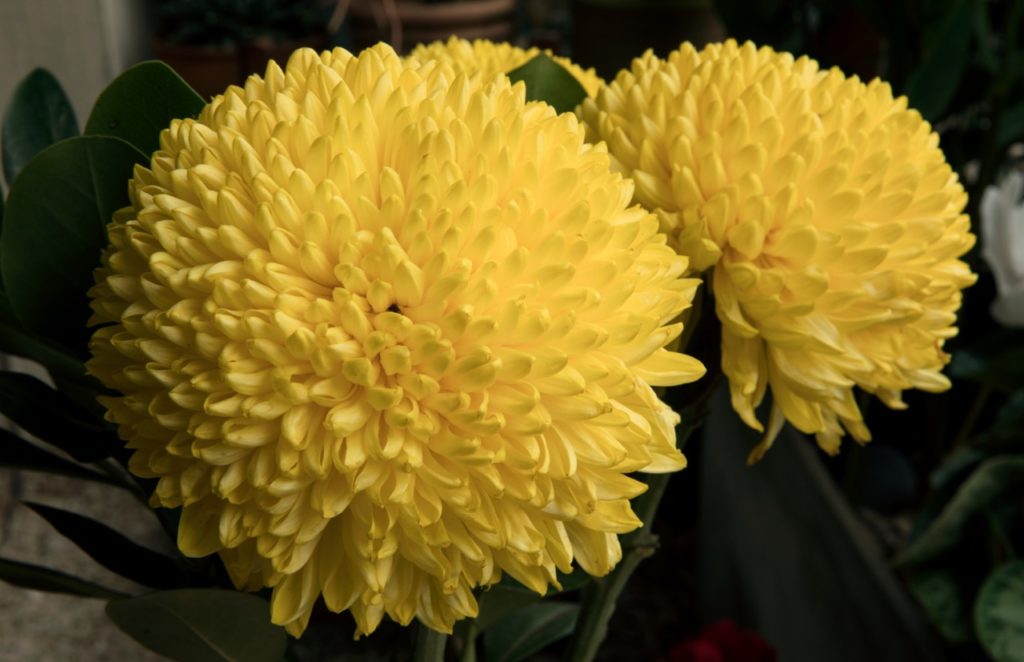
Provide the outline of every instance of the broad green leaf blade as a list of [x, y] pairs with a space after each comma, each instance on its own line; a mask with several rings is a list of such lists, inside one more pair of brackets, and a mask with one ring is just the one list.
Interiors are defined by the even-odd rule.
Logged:
[[970, 614], [956, 578], [948, 568], [940, 567], [916, 572], [909, 577], [908, 586], [933, 624], [946, 640], [956, 643], [965, 643], [971, 640], [971, 627]]
[[51, 453], [20, 438], [7, 430], [0, 429], [0, 467], [4, 467], [36, 471], [106, 483], [123, 487], [125, 486], [110, 477], [95, 471], [90, 470]]
[[42, 381], [26, 374], [7, 372], [0, 372], [0, 413], [34, 436], [66, 452], [80, 462], [94, 462], [108, 457], [120, 447], [114, 431], [92, 417], [90, 413], [81, 409], [65, 395], [52, 389]]
[[89, 311], [86, 293], [93, 281], [93, 270], [99, 265], [101, 249], [107, 244], [106, 229], [114, 211], [128, 204], [128, 183], [135, 165], [146, 161], [146, 157], [125, 141], [107, 136], [85, 136], [66, 140], [44, 150], [25, 168], [11, 189], [0, 240], [0, 268], [13, 312], [27, 329], [64, 345], [84, 357]]
[[538, 603], [542, 600], [542, 596], [527, 589], [513, 588], [499, 584], [489, 588], [478, 597], [479, 613], [476, 619], [477, 631], [484, 632], [493, 626], [500, 624], [511, 614], [525, 607]]
[[579, 611], [579, 605], [572, 603], [553, 601], [543, 601], [536, 604], [517, 611], [506, 618], [500, 623], [489, 628], [484, 634], [484, 643], [488, 662], [516, 662], [527, 659], [547, 646], [570, 635], [574, 630]]
[[479, 597], [479, 614], [476, 620], [476, 629], [481, 632], [498, 623], [509, 614], [526, 606], [539, 602], [546, 597], [558, 595], [580, 589], [593, 578], [580, 568], [576, 567], [569, 575], [558, 570], [558, 579], [561, 590], [550, 587], [544, 597], [518, 582], [506, 573], [499, 583], [487, 588]]
[[1024, 487], [1024, 456], [999, 456], [983, 463], [966, 479], [944, 510], [927, 529], [896, 558], [895, 563], [902, 566], [921, 564], [934, 558], [953, 547], [959, 540], [964, 529], [971, 517], [981, 512], [1000, 496], [1008, 491]]
[[563, 67], [546, 55], [541, 54], [507, 74], [513, 83], [523, 81], [526, 86], [526, 99], [531, 100], [543, 101], [554, 107], [558, 113], [571, 112], [587, 97], [586, 91], [574, 76]]
[[78, 134], [78, 127], [74, 112], [61, 86], [51, 73], [43, 69], [34, 69], [15, 89], [3, 118], [1, 133], [3, 167], [6, 181], [10, 185], [31, 159], [44, 149], [55, 143]]
[[0, 580], [19, 587], [42, 591], [68, 594], [94, 598], [113, 599], [124, 597], [124, 594], [111, 590], [93, 583], [55, 570], [18, 561], [6, 559], [0, 559]]
[[147, 61], [134, 66], [117, 77], [99, 96], [86, 123], [84, 134], [113, 136], [125, 140], [148, 156], [158, 149], [160, 132], [169, 126], [172, 119], [196, 117], [206, 103], [176, 72], [161, 61]]
[[974, 609], [975, 628], [979, 641], [996, 662], [1024, 662], [1024, 561], [1014, 560], [1000, 566], [987, 578], [979, 592]]
[[[88, 383], [91, 378], [87, 376], [84, 364], [67, 352], [22, 329], [13, 321], [0, 322], [0, 352], [11, 355], [31, 359], [46, 367], [51, 374], [78, 381]], [[6, 304], [9, 308], [9, 301], [4, 294], [0, 306]]]
[[939, 32], [933, 40], [930, 51], [923, 63], [911, 76], [907, 82], [906, 93], [912, 107], [920, 111], [925, 118], [933, 122], [942, 117], [958, 88], [966, 67], [973, 30], [972, 12], [974, 3], [966, 0], [960, 0], [958, 9], [949, 12]]
[[96, 562], [111, 571], [144, 586], [160, 589], [170, 589], [188, 583], [188, 578], [181, 565], [171, 558], [137, 544], [115, 530], [87, 517], [41, 504], [25, 501], [25, 505], [41, 516], [59, 533], [73, 542]]
[[170, 659], [186, 662], [277, 662], [283, 659], [287, 640], [285, 630], [270, 623], [270, 607], [266, 601], [254, 595], [242, 592], [210, 589], [183, 589], [146, 594], [140, 597], [113, 601], [107, 604], [107, 614], [117, 627], [147, 648]]

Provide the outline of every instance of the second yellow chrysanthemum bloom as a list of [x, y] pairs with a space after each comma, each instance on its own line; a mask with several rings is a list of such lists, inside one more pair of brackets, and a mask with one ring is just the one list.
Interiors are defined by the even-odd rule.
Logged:
[[942, 343], [956, 333], [954, 325], [962, 289], [976, 279], [960, 257], [974, 244], [965, 208], [967, 196], [938, 146], [938, 135], [880, 80], [865, 84], [834, 69], [824, 72], [811, 60], [731, 41], [696, 50], [687, 43], [663, 61], [648, 52], [579, 110], [593, 141], [606, 141], [618, 166], [636, 181], [636, 199], [657, 213], [673, 244], [699, 271], [707, 268], [723, 328], [722, 367], [729, 380], [733, 406], [748, 425], [763, 430], [754, 412], [770, 386], [773, 402], [764, 442], [750, 454], [753, 461], [767, 450], [785, 419], [814, 436], [824, 450], [835, 453], [845, 430], [861, 443], [871, 438], [854, 398], [855, 385], [877, 396], [890, 407], [902, 408], [901, 391], [912, 388], [941, 392], [950, 384], [940, 371], [949, 360]]

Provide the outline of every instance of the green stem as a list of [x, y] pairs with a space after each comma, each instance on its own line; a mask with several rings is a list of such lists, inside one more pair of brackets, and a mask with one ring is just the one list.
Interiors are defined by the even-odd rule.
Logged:
[[607, 633], [608, 625], [619, 597], [640, 562], [654, 553], [657, 547], [657, 537], [651, 531], [654, 516], [668, 483], [669, 474], [656, 474], [648, 478], [648, 491], [637, 499], [635, 510], [643, 523], [641, 528], [625, 537], [623, 543], [625, 551], [624, 557], [608, 577], [594, 581], [592, 590], [585, 599], [577, 624], [576, 631], [567, 659], [572, 662], [589, 662], [594, 659]]
[[[653, 555], [657, 548], [658, 538], [652, 531], [655, 516], [668, 484], [671, 474], [653, 474], [645, 477], [649, 489], [636, 499], [633, 506], [638, 517], [643, 523], [642, 527], [623, 538], [624, 557], [607, 577], [594, 581], [590, 592], [585, 596], [572, 643], [567, 658], [570, 662], [592, 662], [607, 634], [608, 625], [619, 598], [632, 574], [643, 560]], [[689, 437], [702, 423], [702, 416], [688, 417], [677, 433], [679, 447], [683, 448]], [[699, 409], [712, 390], [708, 390], [694, 405]], [[714, 384], [718, 380], [709, 380]]]
[[415, 640], [415, 649], [413, 659], [416, 662], [442, 662], [444, 659], [444, 654], [447, 641], [448, 635], [432, 629], [423, 624], [418, 622]]
[[[655, 553], [658, 543], [657, 536], [653, 534], [653, 524], [657, 510], [667, 487], [670, 474], [649, 474], [642, 477], [648, 485], [648, 490], [633, 501], [632, 508], [642, 523], [642, 527], [622, 538], [623, 558], [608, 576], [591, 582], [584, 592], [581, 608], [572, 641], [566, 653], [567, 662], [592, 662], [605, 638], [618, 599], [639, 563]], [[713, 310], [713, 303], [706, 290], [711, 286], [709, 277], [686, 325], [693, 327], [691, 334], [684, 338], [680, 346], [707, 365], [709, 374], [697, 384], [688, 384], [658, 395], [681, 416], [676, 431], [677, 446], [683, 450], [690, 436], [701, 426], [707, 413], [708, 402], [721, 377], [719, 368], [720, 326], [715, 316], [701, 314], [700, 305], [709, 306], [707, 310]]]
[[476, 638], [478, 634], [477, 622], [476, 619], [465, 619], [456, 625], [456, 632], [461, 643], [461, 649], [459, 657], [459, 662], [476, 662], [477, 658], [476, 651]]

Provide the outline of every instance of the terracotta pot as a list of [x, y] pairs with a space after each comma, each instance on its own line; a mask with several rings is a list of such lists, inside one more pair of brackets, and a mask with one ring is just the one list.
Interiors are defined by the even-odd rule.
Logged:
[[263, 74], [270, 59], [274, 59], [283, 67], [291, 53], [301, 47], [310, 47], [319, 50], [326, 48], [328, 39], [325, 35], [311, 35], [303, 39], [280, 42], [263, 38], [235, 46], [219, 47], [176, 45], [158, 42], [153, 45], [156, 57], [169, 65], [205, 99], [221, 93], [229, 86], [242, 84], [248, 76], [254, 73]]
[[350, 11], [349, 20], [354, 48], [360, 50], [381, 41], [389, 42], [400, 52], [406, 52], [417, 44], [446, 39], [453, 34], [468, 39], [482, 38], [499, 41], [511, 40], [515, 33], [514, 17], [517, 0], [454, 0], [450, 2], [426, 3], [413, 0], [395, 0], [393, 22], [389, 20], [380, 0], [353, 0]]

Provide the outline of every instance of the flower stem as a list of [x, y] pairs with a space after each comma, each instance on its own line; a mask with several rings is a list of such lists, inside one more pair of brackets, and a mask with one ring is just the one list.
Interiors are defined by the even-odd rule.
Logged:
[[462, 647], [459, 656], [459, 662], [476, 662], [477, 658], [476, 651], [476, 638], [478, 634], [476, 618], [472, 619], [465, 619], [456, 625], [456, 631], [457, 639], [461, 639]]
[[[639, 518], [643, 523], [642, 527], [623, 538], [624, 557], [607, 577], [594, 581], [590, 592], [585, 595], [572, 643], [567, 656], [568, 662], [592, 662], [607, 633], [608, 625], [618, 600], [629, 579], [641, 561], [653, 555], [658, 545], [658, 537], [652, 533], [653, 523], [657, 510], [668, 484], [671, 474], [652, 474], [642, 477], [648, 485], [648, 490], [634, 501], [633, 508]], [[682, 423], [677, 431], [678, 447], [683, 448], [690, 435], [702, 425], [707, 399], [718, 381], [716, 375], [709, 379], [704, 391], [685, 408]]]
[[[565, 657], [568, 662], [592, 662], [606, 636], [617, 601], [631, 576], [642, 560], [653, 555], [657, 548], [658, 538], [653, 533], [653, 524], [657, 510], [667, 486], [671, 474], [648, 474], [639, 477], [648, 484], [648, 490], [633, 501], [632, 508], [642, 523], [642, 527], [622, 538], [624, 553], [622, 560], [608, 576], [592, 581], [585, 591], [573, 638]], [[694, 304], [694, 312], [686, 324], [693, 327], [692, 333], [680, 342], [687, 352], [701, 360], [708, 369], [708, 375], [697, 383], [674, 388], [659, 395], [681, 416], [676, 431], [677, 446], [683, 450], [690, 436], [701, 427], [708, 411], [708, 403], [722, 376], [720, 369], [720, 324], [715, 316], [701, 314], [701, 308], [714, 309], [706, 285], [703, 293]]]
[[593, 660], [607, 633], [608, 624], [614, 611], [618, 599], [629, 579], [641, 561], [653, 554], [658, 546], [657, 537], [651, 531], [654, 516], [668, 483], [669, 474], [656, 474], [647, 478], [649, 490], [637, 499], [635, 510], [643, 523], [641, 528], [625, 537], [623, 544], [625, 551], [624, 557], [608, 577], [595, 581], [592, 592], [586, 597], [577, 624], [574, 638], [567, 657], [572, 662], [589, 662]]
[[442, 662], [444, 659], [444, 654], [448, 636], [447, 634], [436, 631], [423, 624], [418, 622], [415, 638], [415, 649], [413, 659], [416, 662]]

